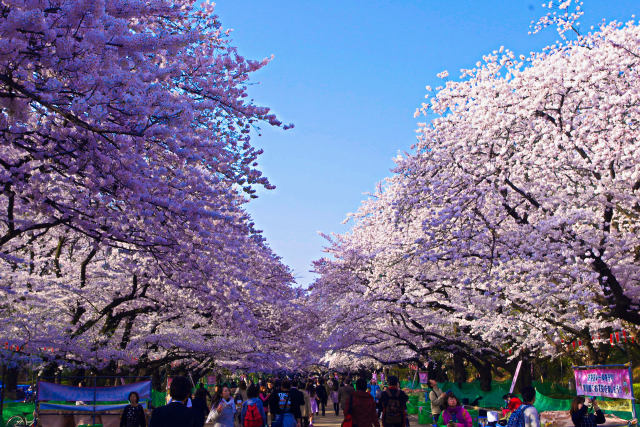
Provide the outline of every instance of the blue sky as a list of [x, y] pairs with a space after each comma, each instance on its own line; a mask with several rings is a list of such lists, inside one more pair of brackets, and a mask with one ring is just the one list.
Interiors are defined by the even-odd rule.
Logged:
[[[216, 10], [226, 28], [233, 28], [233, 42], [244, 56], [257, 60], [274, 54], [274, 61], [254, 75], [250, 94], [258, 104], [270, 106], [283, 121], [295, 123], [294, 130], [284, 131], [263, 127], [262, 136], [255, 136], [253, 144], [266, 150], [260, 161], [261, 168], [278, 189], [260, 192], [260, 197], [250, 203], [249, 209], [258, 227], [263, 230], [271, 246], [292, 269], [299, 284], [306, 287], [312, 280], [311, 261], [323, 256], [324, 239], [317, 232], [346, 232], [349, 226], [341, 224], [347, 213], [357, 210], [360, 203], [379, 181], [389, 175], [396, 154], [409, 148], [415, 140], [416, 119], [412, 115], [424, 98], [426, 85], [436, 86], [441, 82], [435, 75], [446, 68], [456, 78], [460, 68], [471, 67], [483, 55], [503, 45], [519, 54], [541, 49], [558, 37], [552, 28], [533, 36], [527, 34], [530, 22], [545, 13], [540, 1], [440, 0], [218, 0]], [[585, 0], [582, 28], [606, 19], [627, 20], [640, 10], [639, 0]]]

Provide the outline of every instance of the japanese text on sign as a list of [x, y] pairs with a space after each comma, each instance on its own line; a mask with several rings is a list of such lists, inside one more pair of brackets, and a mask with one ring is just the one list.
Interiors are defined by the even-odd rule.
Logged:
[[578, 369], [574, 370], [576, 383], [576, 391], [578, 395], [595, 396], [607, 397], [623, 399], [632, 399], [631, 381], [630, 377], [629, 370], [625, 368], [618, 369], [608, 368], [596, 368], [592, 369]]

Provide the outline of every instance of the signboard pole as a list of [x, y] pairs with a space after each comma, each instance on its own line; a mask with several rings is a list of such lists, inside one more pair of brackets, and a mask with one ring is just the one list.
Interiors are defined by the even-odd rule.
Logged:
[[629, 375], [631, 391], [631, 395], [632, 399], [631, 398], [632, 414], [632, 419], [637, 419], [636, 408], [635, 404], [636, 402], [633, 387], [632, 366], [631, 362], [629, 362]]
[[92, 424], [95, 425], [96, 423], [96, 405], [97, 395], [96, 397], [97, 391], [97, 379], [96, 375], [94, 375], [93, 388], [94, 396], [93, 401], [93, 405]]
[[520, 360], [517, 365], [512, 382], [509, 393], [512, 394], [515, 388], [515, 387], [519, 374], [522, 364], [522, 360]]

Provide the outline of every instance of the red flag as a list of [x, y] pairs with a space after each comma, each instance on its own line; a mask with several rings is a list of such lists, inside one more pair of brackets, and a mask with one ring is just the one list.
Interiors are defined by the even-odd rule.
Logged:
[[620, 336], [618, 331], [615, 332], [616, 342], [619, 343], [620, 343]]
[[613, 334], [610, 334], [610, 344], [613, 345]]

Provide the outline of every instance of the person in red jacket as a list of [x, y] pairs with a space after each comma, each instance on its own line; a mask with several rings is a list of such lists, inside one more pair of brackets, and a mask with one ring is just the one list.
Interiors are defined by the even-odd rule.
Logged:
[[502, 409], [502, 415], [508, 419], [508, 416], [516, 410], [522, 405], [522, 401], [516, 396], [512, 394], [505, 394], [503, 398], [506, 407]]
[[371, 394], [367, 392], [367, 381], [363, 378], [359, 378], [356, 382], [356, 390], [346, 399], [346, 403], [344, 411], [345, 415], [351, 415], [352, 419], [353, 427], [380, 427], [377, 414], [375, 401]]

